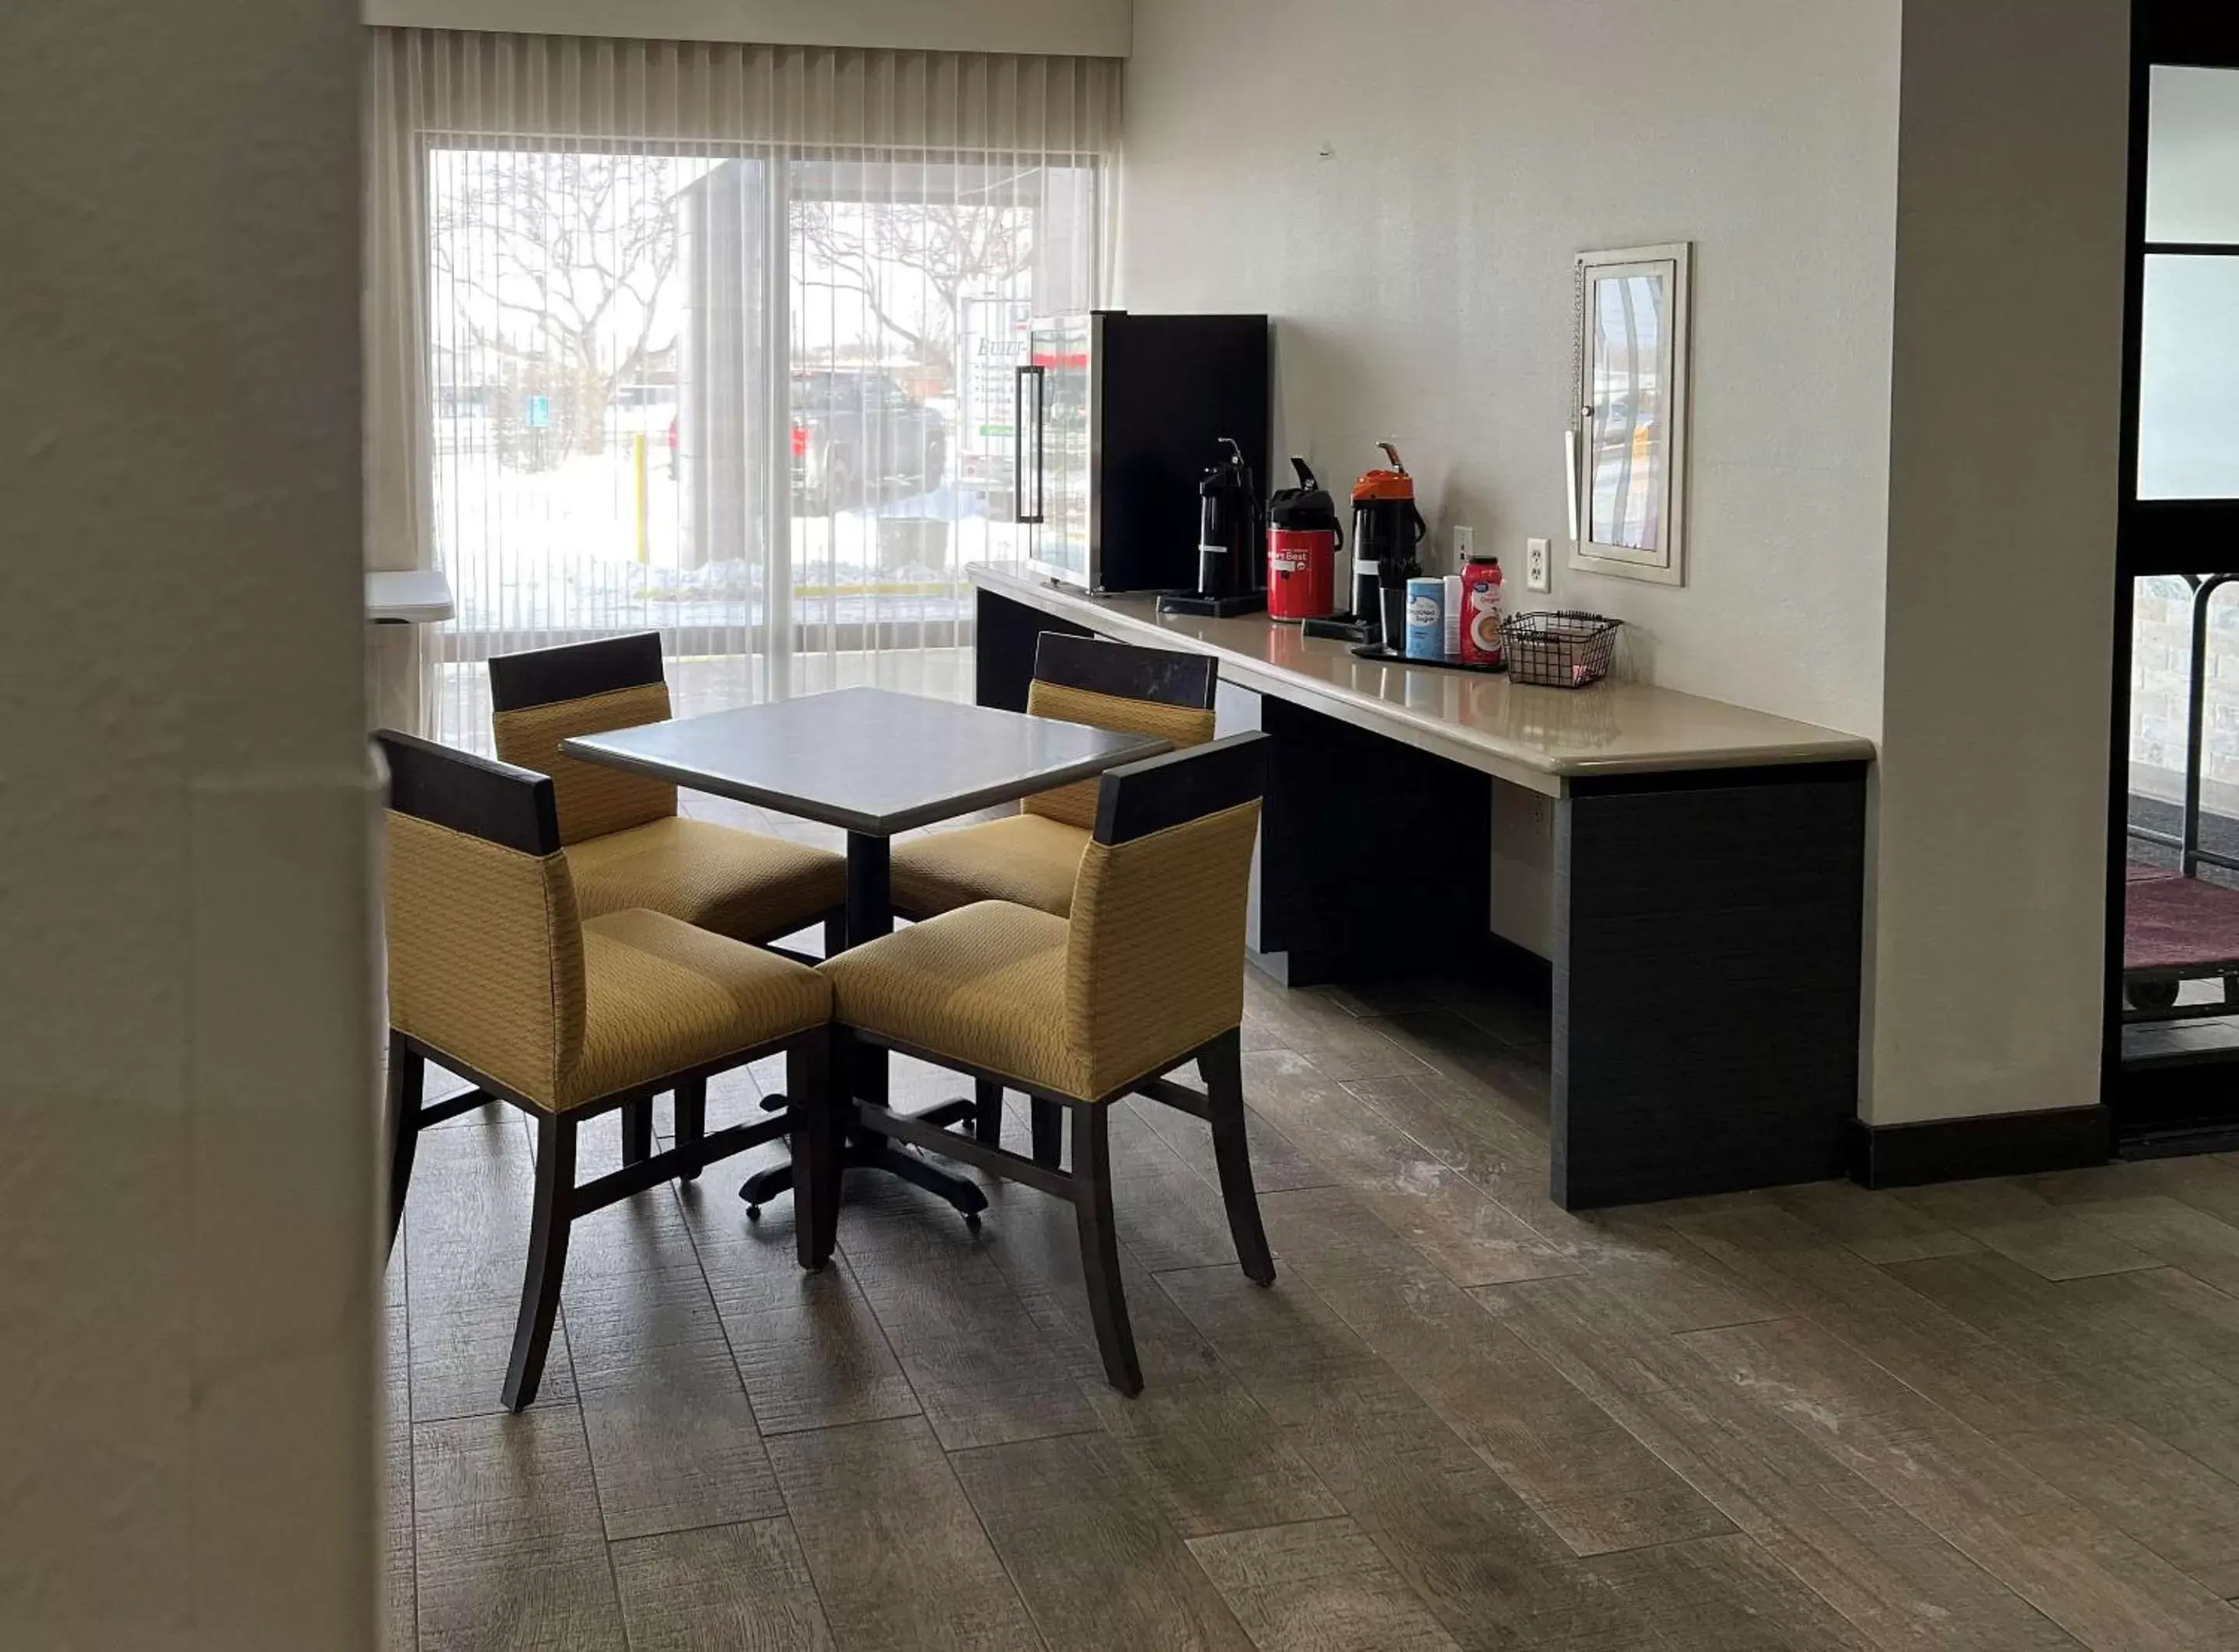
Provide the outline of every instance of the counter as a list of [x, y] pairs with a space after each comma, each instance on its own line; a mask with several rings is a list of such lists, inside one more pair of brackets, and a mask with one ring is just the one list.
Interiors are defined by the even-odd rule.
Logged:
[[1159, 614], [1155, 596], [1093, 596], [1008, 567], [978, 563], [967, 570], [975, 587], [1118, 640], [1213, 654], [1219, 659], [1224, 680], [1309, 704], [1325, 713], [1548, 796], [1560, 796], [1576, 777], [1872, 760], [1874, 745], [1860, 737], [1672, 690], [1613, 680], [1578, 691], [1514, 684], [1506, 676], [1363, 660], [1341, 640], [1306, 637], [1302, 627], [1254, 615], [1225, 619]]
[[[1534, 981], [1549, 998], [1551, 1197], [1572, 1209], [1828, 1178], [1844, 1172], [1857, 1133], [1867, 770], [1875, 748], [1857, 737], [1647, 685], [1608, 681], [1577, 691], [1518, 685], [1501, 676], [1375, 662], [1267, 619], [1161, 616], [1150, 596], [1091, 597], [1004, 567], [974, 566], [976, 695], [982, 704], [1023, 709], [1040, 635], [1050, 629], [1213, 655], [1219, 664], [1216, 726], [1268, 734], [1268, 775], [1246, 938], [1260, 965], [1293, 985], [1485, 966]], [[1525, 891], [1551, 914], [1542, 960], [1492, 934], [1498, 892]], [[1542, 858], [1533, 866], [1494, 852], [1494, 821], [1532, 820]]]

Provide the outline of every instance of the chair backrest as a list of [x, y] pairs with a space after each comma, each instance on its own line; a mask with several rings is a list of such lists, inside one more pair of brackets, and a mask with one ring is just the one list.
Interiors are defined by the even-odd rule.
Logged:
[[[1046, 631], [1039, 635], [1027, 713], [1075, 722], [1117, 732], [1164, 737], [1179, 748], [1197, 746], [1213, 738], [1218, 662], [1209, 655], [1142, 647]], [[1022, 804], [1025, 811], [1084, 828], [1093, 826], [1099, 782], [1092, 778], [1031, 797]]]
[[565, 756], [559, 747], [563, 739], [667, 720], [671, 714], [658, 634], [648, 633], [490, 658], [488, 667], [495, 748], [502, 760], [552, 778], [562, 842], [571, 844], [676, 814], [676, 788], [671, 784]]
[[534, 1099], [550, 1098], [582, 1053], [585, 996], [582, 943], [575, 892], [561, 847], [552, 780], [544, 776], [387, 729], [375, 733], [389, 772], [386, 905], [389, 1025]]
[[1266, 735], [1252, 732], [1116, 768], [1101, 776], [1093, 839], [1084, 853], [1073, 899], [1067, 943], [1066, 1009], [1067, 1045], [1086, 1058], [1096, 1097], [1163, 1068], [1242, 1019], [1244, 952], [1251, 864], [1265, 783]]

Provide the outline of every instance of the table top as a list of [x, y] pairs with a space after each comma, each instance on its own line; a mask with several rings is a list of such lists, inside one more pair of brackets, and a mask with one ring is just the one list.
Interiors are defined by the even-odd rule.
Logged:
[[454, 617], [454, 597], [446, 576], [439, 569], [369, 572], [365, 576], [367, 619], [376, 623], [435, 623]]
[[637, 772], [698, 790], [874, 836], [886, 836], [1051, 788], [1169, 750], [1167, 740], [869, 687], [840, 690], [565, 740], [568, 755]]
[[1225, 619], [1158, 614], [1155, 595], [1093, 596], [1009, 567], [974, 563], [967, 571], [976, 587], [1122, 640], [1213, 654], [1220, 661], [1222, 680], [1266, 692], [1548, 795], [1563, 796], [1574, 780], [1595, 776], [1875, 759], [1873, 742], [1857, 736], [1644, 683], [1605, 680], [1580, 691], [1516, 684], [1505, 676], [1362, 660], [1340, 640], [1306, 637], [1302, 627], [1257, 614]]

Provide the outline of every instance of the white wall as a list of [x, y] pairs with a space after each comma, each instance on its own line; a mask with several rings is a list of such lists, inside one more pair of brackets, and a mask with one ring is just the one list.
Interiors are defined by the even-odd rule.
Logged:
[[1870, 1117], [1877, 1123], [2096, 1104], [2099, 1091], [2128, 95], [2128, 0], [1912, 0], [1906, 9], [1897, 262], [1885, 691], [1879, 799]]
[[1279, 436], [1340, 488], [1371, 461], [1376, 437], [1396, 436], [1438, 529], [1469, 522], [1519, 581], [1524, 537], [1565, 534], [1562, 449], [1571, 363], [1572, 255], [1582, 249], [1690, 238], [1697, 244], [1689, 585], [1675, 591], [1558, 567], [1552, 600], [1627, 617], [1631, 667], [1656, 681], [1873, 736], [1879, 732], [1891, 250], [1896, 158], [1897, 0], [1137, 0], [1128, 96], [1121, 285], [1128, 308], [1267, 309], [1278, 318]]
[[364, 0], [366, 20], [372, 24], [659, 39], [987, 52], [1122, 56], [1129, 50], [1129, 0], [828, 0], [809, 6], [794, 0]]
[[370, 807], [362, 755], [355, 124], [361, 29], [354, 0], [213, 0], [183, 7], [77, 0], [0, 10], [0, 1644], [11, 1649], [363, 1649], [374, 1644], [375, 1589]]
[[[1632, 667], [1655, 681], [1877, 737], [1876, 856], [1870, 868], [1866, 1117], [1878, 1124], [2090, 1104], [2098, 1091], [2128, 0], [1412, 0], [1373, 9], [1335, 0], [1139, 0], [1130, 77], [1122, 271], [1130, 308], [1269, 309], [1278, 319], [1279, 435], [1340, 483], [1366, 461], [1375, 436], [1397, 435], [1441, 529], [1467, 521], [1505, 559], [1565, 528], [1559, 442], [1571, 368], [1570, 255], [1581, 249], [1690, 238], [1697, 250], [1689, 585], [1671, 591], [1557, 568], [1554, 600], [1627, 617]], [[1545, 869], [1515, 810], [1502, 821], [1502, 872], [1523, 890], [1500, 921], [1529, 945], [1531, 890]]]

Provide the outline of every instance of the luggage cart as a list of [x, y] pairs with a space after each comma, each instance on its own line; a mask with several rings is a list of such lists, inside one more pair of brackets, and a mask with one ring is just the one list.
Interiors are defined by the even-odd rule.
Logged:
[[[2134, 823], [2127, 827], [2129, 839], [2177, 851], [2179, 866], [2175, 872], [2130, 861], [2125, 884], [2122, 1019], [2126, 1024], [2239, 1015], [2239, 891], [2199, 877], [2203, 865], [2239, 874], [2239, 859], [2202, 846], [2201, 797], [2209, 611], [2214, 594], [2239, 574], [2183, 575], [2192, 592], [2188, 724], [2181, 830], [2175, 834]], [[2215, 981], [2221, 988], [2215, 999], [2178, 1005], [2181, 988], [2190, 981]]]

